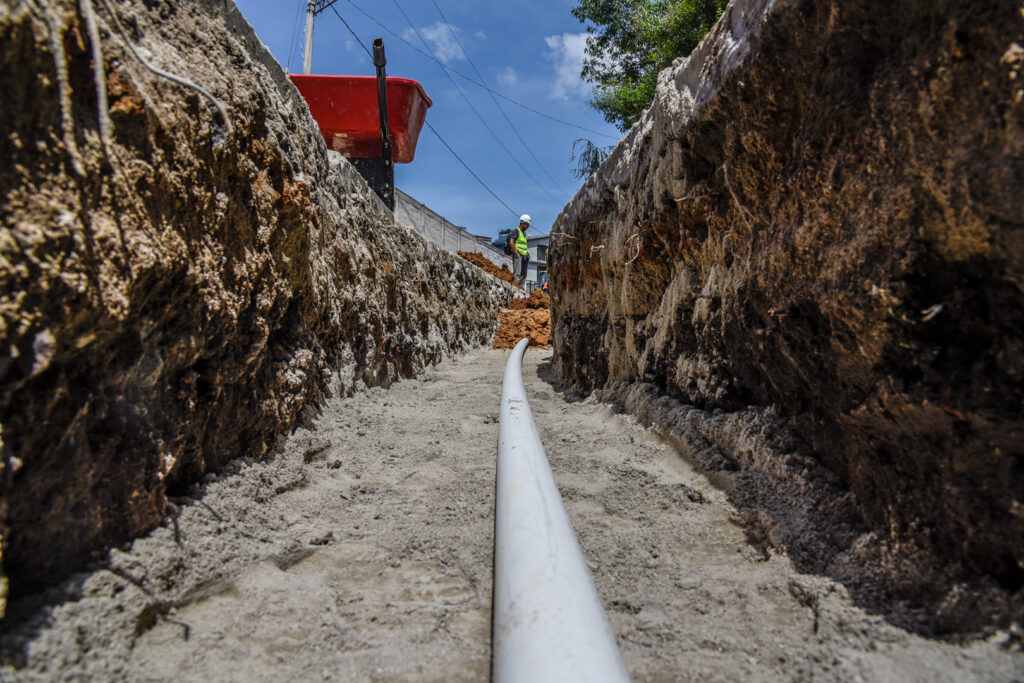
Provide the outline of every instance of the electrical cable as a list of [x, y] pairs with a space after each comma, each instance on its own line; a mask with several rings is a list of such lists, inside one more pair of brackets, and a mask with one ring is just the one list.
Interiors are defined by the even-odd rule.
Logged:
[[292, 31], [287, 56], [286, 69], [290, 72], [296, 45], [298, 44], [297, 37], [298, 24], [302, 13], [302, 8], [305, 4], [307, 0], [299, 0]]
[[345, 19], [340, 14], [332, 4], [328, 6], [342, 22], [349, 31], [356, 41], [364, 50], [373, 63], [373, 55], [363, 42], [359, 38]]
[[[543, 172], [557, 189], [563, 194], [567, 194], [565, 190], [559, 186], [556, 180], [549, 174], [544, 166], [539, 160], [508, 116], [492, 93], [491, 99], [524, 147]], [[436, 0], [431, 0], [448, 29], [450, 33], [485, 88], [490, 95], [490, 89], [486, 87], [486, 81], [480, 71], [479, 71], [437, 3]]]
[[340, 0], [316, 0], [317, 5], [314, 9], [314, 15], [317, 15], [321, 13], [326, 9], [333, 6], [333, 5]]
[[[479, 112], [473, 105], [465, 93], [445, 70], [445, 75], [460, 94], [466, 102], [469, 107], [496, 141], [522, 171], [528, 177], [544, 192], [555, 202], [560, 201], [554, 195], [529, 172], [501, 140]], [[430, 49], [428, 43], [399, 4], [397, 0], [393, 0], [395, 5], [424, 45], [428, 50]]]
[[233, 126], [225, 105], [205, 88], [187, 78], [164, 70], [152, 64], [142, 57], [127, 37], [113, 9], [110, 5], [110, 0], [101, 0], [114, 21], [114, 27], [131, 54], [148, 70], [158, 76], [193, 90], [206, 98], [218, 111], [222, 119], [229, 137], [233, 134]]
[[537, 110], [501, 93], [496, 91], [451, 67], [445, 64], [432, 55], [425, 52], [398, 34], [350, 0], [348, 0], [350, 5], [389, 34], [413, 50], [434, 62], [446, 70], [473, 84], [490, 92], [495, 96], [505, 100], [537, 115], [547, 118], [560, 124], [614, 140], [619, 140], [619, 137], [607, 134], [572, 123]]
[[617, 141], [622, 138], [604, 133], [568, 122], [532, 108], [524, 104], [497, 91], [492, 90], [486, 86], [482, 86], [494, 95], [535, 114], [564, 125], [578, 129]]
[[432, 126], [427, 120], [423, 122], [437, 137], [441, 142], [475, 179], [499, 202], [515, 216], [519, 217], [519, 213], [515, 211], [506, 203], [477, 176], [472, 170]]

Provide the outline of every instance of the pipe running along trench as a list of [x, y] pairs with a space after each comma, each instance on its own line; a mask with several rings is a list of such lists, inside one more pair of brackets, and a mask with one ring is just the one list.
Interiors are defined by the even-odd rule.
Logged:
[[577, 681], [611, 682], [630, 681], [607, 619], [557, 488], [531, 413], [522, 379], [522, 358], [530, 340], [522, 339], [511, 353], [504, 374], [499, 423], [495, 526], [492, 679], [497, 683], [533, 683]]

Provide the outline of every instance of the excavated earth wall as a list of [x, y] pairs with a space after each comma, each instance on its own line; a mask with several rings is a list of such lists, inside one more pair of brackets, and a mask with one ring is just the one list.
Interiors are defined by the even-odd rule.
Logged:
[[[360, 386], [387, 385], [456, 351], [489, 343], [511, 292], [508, 287], [398, 225], [346, 160], [327, 151], [302, 99], [231, 1], [22, 0], [0, 4], [0, 160], [0, 407], [2, 560], [14, 593], [31, 590], [87, 562], [95, 551], [123, 541], [155, 525], [166, 511], [168, 495], [237, 456], [261, 457], [329, 392], [348, 394]], [[226, 119], [199, 91], [155, 74], [146, 63], [203, 86], [223, 106]]]
[[764, 542], [786, 548], [801, 568], [841, 577], [861, 601], [912, 627], [932, 633], [974, 633], [1024, 617], [1024, 295], [1024, 6], [1019, 0], [855, 2], [835, 0], [736, 0], [694, 54], [663, 72], [652, 107], [556, 220], [551, 249], [555, 367], [567, 386], [582, 394], [597, 390], [679, 438], [679, 446], [720, 479]]

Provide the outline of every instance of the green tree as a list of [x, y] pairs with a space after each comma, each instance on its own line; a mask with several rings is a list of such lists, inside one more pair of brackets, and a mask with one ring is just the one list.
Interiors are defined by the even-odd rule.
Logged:
[[689, 55], [722, 14], [729, 0], [579, 0], [571, 14], [587, 25], [588, 39], [582, 77], [595, 85], [595, 95], [591, 103], [608, 121], [624, 132], [636, 121], [653, 100], [658, 72], [669, 65], [677, 57]]
[[[570, 171], [576, 178], [585, 179], [594, 173], [614, 148], [613, 146], [599, 147], [589, 140], [582, 138], [574, 140], [570, 162], [576, 162], [576, 167]], [[577, 146], [581, 148], [577, 153]]]

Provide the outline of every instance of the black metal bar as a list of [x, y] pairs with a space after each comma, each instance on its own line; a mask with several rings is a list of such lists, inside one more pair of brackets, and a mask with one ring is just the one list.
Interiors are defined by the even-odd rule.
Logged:
[[380, 123], [382, 139], [383, 177], [383, 188], [374, 188], [387, 206], [393, 211], [395, 206], [394, 185], [394, 169], [390, 133], [388, 124], [386, 59], [383, 39], [378, 37], [373, 40], [373, 59], [376, 70]]

